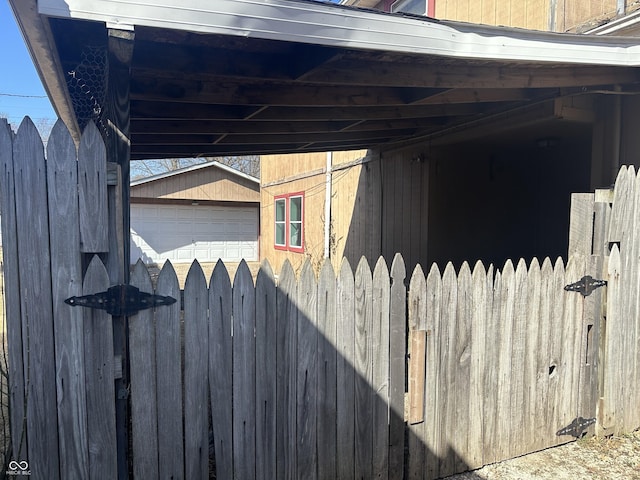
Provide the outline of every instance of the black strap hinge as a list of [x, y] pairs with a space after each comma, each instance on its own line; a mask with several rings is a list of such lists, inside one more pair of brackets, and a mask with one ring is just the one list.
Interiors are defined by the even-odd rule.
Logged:
[[588, 296], [597, 288], [607, 285], [607, 281], [598, 279], [594, 279], [593, 277], [587, 275], [582, 277], [579, 281], [565, 286], [563, 289], [567, 291], [578, 292], [584, 297]]
[[104, 292], [78, 297], [74, 296], [64, 300], [68, 305], [85, 307], [104, 310], [109, 314], [113, 316], [127, 316], [134, 315], [142, 310], [165, 305], [171, 305], [177, 301], [173, 297], [150, 294], [145, 292], [141, 292], [138, 288], [130, 285], [115, 285]]
[[580, 438], [582, 436], [585, 429], [596, 422], [596, 418], [590, 418], [586, 419], [582, 417], [577, 417], [567, 426], [559, 430], [556, 434], [557, 436], [570, 435], [576, 438]]

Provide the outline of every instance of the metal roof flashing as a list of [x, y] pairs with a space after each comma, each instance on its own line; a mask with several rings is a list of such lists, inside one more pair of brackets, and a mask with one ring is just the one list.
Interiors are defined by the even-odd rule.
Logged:
[[627, 38], [606, 38], [591, 36], [553, 33], [434, 20], [430, 18], [380, 12], [309, 0], [217, 0], [213, 2], [203, 2], [199, 0], [183, 0], [179, 5], [159, 4], [155, 2], [135, 0], [38, 0], [38, 12], [44, 15], [106, 22], [111, 25], [138, 26], [145, 26], [205, 33], [250, 37], [350, 48], [412, 53], [460, 58], [513, 61], [554, 62], [574, 64], [635, 66], [640, 64], [640, 44]]

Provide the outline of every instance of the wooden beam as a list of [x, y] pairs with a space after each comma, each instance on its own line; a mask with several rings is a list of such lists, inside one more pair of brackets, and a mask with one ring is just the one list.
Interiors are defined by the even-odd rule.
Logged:
[[316, 85], [251, 81], [236, 82], [222, 78], [214, 81], [206, 81], [136, 76], [131, 81], [131, 99], [139, 99], [172, 102], [170, 101], [233, 105], [269, 105], [314, 107], [319, 106], [364, 106], [405, 105], [441, 92], [440, 88], [407, 88], [375, 87]]

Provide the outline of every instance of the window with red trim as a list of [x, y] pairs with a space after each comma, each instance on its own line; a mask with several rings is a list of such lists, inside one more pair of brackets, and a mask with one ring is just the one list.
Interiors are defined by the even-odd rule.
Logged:
[[297, 252], [304, 252], [304, 192], [299, 192], [275, 197], [274, 201], [275, 215], [275, 227], [274, 244], [276, 249], [287, 250]]

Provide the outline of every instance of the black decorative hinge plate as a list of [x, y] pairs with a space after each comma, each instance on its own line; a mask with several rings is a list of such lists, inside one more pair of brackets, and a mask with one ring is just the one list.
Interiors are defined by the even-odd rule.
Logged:
[[587, 427], [595, 423], [597, 419], [593, 418], [586, 419], [582, 417], [577, 417], [567, 426], [556, 432], [556, 436], [570, 435], [576, 438], [580, 438]]
[[563, 290], [569, 291], [578, 292], [584, 297], [588, 296], [597, 288], [607, 285], [607, 281], [603, 280], [595, 279], [590, 276], [583, 276], [579, 281], [565, 286]]
[[115, 285], [104, 292], [78, 297], [74, 296], [65, 300], [65, 303], [72, 306], [82, 306], [90, 308], [106, 310], [106, 312], [113, 316], [128, 316], [136, 314], [141, 310], [152, 308], [157, 306], [170, 305], [177, 301], [173, 297], [157, 295], [142, 292], [136, 287], [129, 285]]

